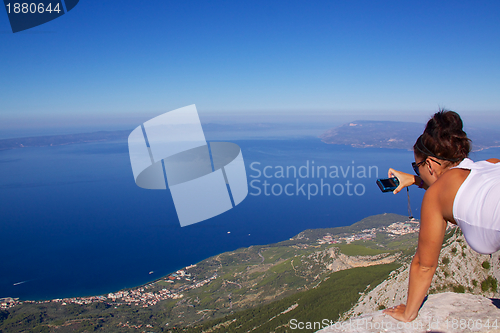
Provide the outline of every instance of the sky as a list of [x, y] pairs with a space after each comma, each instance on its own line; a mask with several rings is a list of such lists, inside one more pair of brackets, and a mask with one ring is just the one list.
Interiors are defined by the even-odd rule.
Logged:
[[72, 11], [46, 24], [18, 33], [12, 33], [6, 12], [0, 9], [0, 130], [15, 127], [59, 126], [81, 124], [139, 123], [164, 112], [195, 103], [201, 117], [223, 115], [232, 119], [272, 119], [286, 121], [296, 115], [309, 115], [311, 120], [334, 116], [373, 119], [424, 121], [441, 106], [458, 112], [467, 120], [500, 125], [500, 19], [500, 1], [240, 1], [175, 1], [159, 0], [139, 1], [123, 0], [118, 2], [81, 0]]

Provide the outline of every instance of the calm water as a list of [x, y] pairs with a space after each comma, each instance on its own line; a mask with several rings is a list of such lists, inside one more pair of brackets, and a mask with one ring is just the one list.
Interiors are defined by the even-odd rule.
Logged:
[[[2, 258], [0, 266], [0, 297], [10, 296], [25, 299], [40, 299], [101, 294], [146, 283], [178, 269], [218, 253], [257, 244], [265, 244], [284, 240], [305, 229], [348, 225], [370, 215], [389, 212], [407, 215], [406, 195], [381, 194], [375, 183], [376, 177], [374, 167], [378, 167], [378, 177], [386, 177], [387, 169], [393, 167], [410, 172], [414, 154], [408, 151], [380, 149], [358, 149], [342, 146], [327, 145], [316, 139], [276, 140], [233, 141], [241, 146], [247, 169], [248, 181], [259, 180], [252, 184], [263, 192], [259, 196], [257, 188], [249, 188], [251, 194], [237, 207], [221, 215], [194, 225], [180, 228], [169, 190], [144, 190], [135, 185], [131, 170], [126, 142], [118, 142], [21, 149], [0, 152], [0, 239]], [[307, 184], [319, 184], [317, 177], [313, 178], [310, 170], [309, 178], [276, 178], [277, 166], [311, 166], [314, 160], [314, 166], [339, 167], [339, 178], [325, 178], [324, 182], [336, 187], [337, 194], [344, 188], [343, 195], [326, 194], [307, 197]], [[415, 187], [411, 192], [413, 213], [417, 217], [423, 192]], [[290, 195], [264, 195], [264, 179], [269, 183], [268, 194], [274, 184], [274, 194], [291, 182]], [[477, 158], [499, 156], [499, 149], [479, 153]], [[360, 171], [372, 165], [372, 178], [360, 178]], [[341, 165], [345, 173], [347, 167], [355, 166], [355, 174], [342, 175]], [[303, 188], [306, 195], [296, 192], [296, 179]], [[267, 166], [268, 179], [253, 169], [263, 170]], [[348, 195], [346, 181], [352, 184]], [[353, 191], [356, 184], [358, 195]]]

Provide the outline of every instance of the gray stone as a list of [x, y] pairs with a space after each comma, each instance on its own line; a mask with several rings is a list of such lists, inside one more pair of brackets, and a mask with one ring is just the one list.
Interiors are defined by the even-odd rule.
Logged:
[[395, 332], [399, 333], [444, 332], [500, 332], [500, 310], [493, 304], [492, 300], [480, 295], [462, 294], [448, 292], [430, 295], [419, 312], [418, 316], [414, 321], [407, 323], [398, 321], [380, 311], [359, 315], [319, 331], [317, 331], [323, 333], [346, 332], [355, 332], [360, 333], [371, 332]]

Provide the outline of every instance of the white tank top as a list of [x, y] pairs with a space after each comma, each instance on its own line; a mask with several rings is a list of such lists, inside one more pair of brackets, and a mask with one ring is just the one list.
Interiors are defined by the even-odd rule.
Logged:
[[453, 205], [453, 215], [457, 224], [461, 229], [467, 242], [473, 250], [482, 254], [490, 254], [500, 250], [500, 163], [495, 164], [486, 161], [474, 162], [466, 157], [458, 166], [451, 168], [469, 169], [470, 173], [459, 189], [455, 197]]

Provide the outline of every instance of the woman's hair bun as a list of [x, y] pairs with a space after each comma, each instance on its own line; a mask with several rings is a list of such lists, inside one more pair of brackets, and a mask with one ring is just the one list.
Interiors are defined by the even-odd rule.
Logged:
[[[434, 114], [432, 118], [428, 122], [424, 131], [421, 137], [421, 142], [429, 153], [433, 153], [428, 155], [455, 162], [468, 157], [471, 149], [471, 143], [467, 135], [463, 130], [463, 123], [460, 117], [456, 112], [444, 109], [440, 109], [440, 111]], [[419, 155], [424, 155], [417, 145], [418, 140], [414, 147], [414, 151]]]

